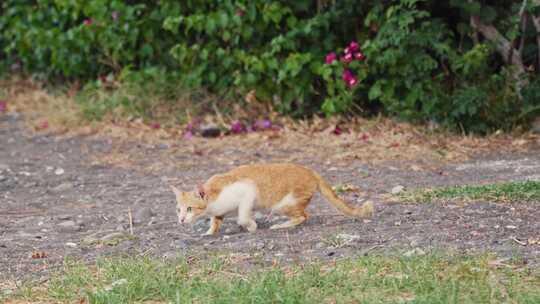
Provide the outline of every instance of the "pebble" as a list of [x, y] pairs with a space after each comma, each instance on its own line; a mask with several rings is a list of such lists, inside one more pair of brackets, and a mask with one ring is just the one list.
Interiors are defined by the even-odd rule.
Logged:
[[517, 228], [517, 226], [511, 225], [507, 225], [506, 228], [512, 230], [518, 229]]
[[68, 242], [64, 244], [68, 247], [74, 248], [77, 247], [77, 244], [72, 242]]
[[395, 195], [396, 194], [398, 194], [404, 191], [405, 187], [401, 185], [398, 185], [396, 186], [391, 189], [391, 193]]
[[359, 240], [361, 237], [358, 235], [354, 235], [342, 233], [340, 234], [338, 234], [337, 237], [347, 242], [351, 242], [355, 240]]
[[415, 248], [411, 250], [404, 253], [403, 255], [406, 257], [411, 257], [416, 255], [417, 256], [424, 256], [426, 254], [425, 251], [419, 248]]
[[318, 242], [315, 246], [316, 249], [324, 249], [326, 246], [327, 245], [323, 242]]
[[60, 175], [64, 174], [65, 170], [64, 172], [64, 169], [60, 168], [58, 168], [54, 171], [55, 175]]

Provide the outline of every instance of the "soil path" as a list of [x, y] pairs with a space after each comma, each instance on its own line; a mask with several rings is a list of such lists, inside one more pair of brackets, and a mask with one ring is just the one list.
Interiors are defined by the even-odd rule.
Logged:
[[[390, 163], [374, 166], [352, 161], [348, 166], [330, 167], [308, 155], [301, 162], [315, 168], [333, 184], [353, 184], [365, 189], [377, 205], [376, 217], [368, 221], [356, 221], [341, 215], [326, 203], [320, 196], [316, 196], [309, 210], [311, 218], [299, 228], [287, 231], [271, 231], [267, 229], [271, 224], [284, 220], [278, 217], [267, 218], [264, 214], [256, 214], [260, 230], [253, 234], [240, 230], [232, 218], [226, 219], [221, 235], [214, 237], [201, 237], [208, 223], [201, 222], [191, 227], [181, 227], [176, 224], [173, 197], [167, 186], [170, 181], [192, 184], [238, 164], [206, 164], [202, 158], [199, 165], [182, 171], [164, 168], [159, 174], [149, 174], [135, 168], [124, 168], [91, 162], [92, 155], [110, 152], [112, 142], [81, 137], [64, 138], [26, 133], [20, 119], [13, 114], [0, 116], [0, 279], [18, 278], [27, 274], [47, 274], [59, 267], [66, 257], [77, 257], [87, 261], [113, 254], [140, 254], [161, 257], [171, 257], [183, 254], [207, 254], [213, 251], [228, 252], [239, 260], [267, 262], [277, 259], [287, 262], [315, 259], [330, 259], [368, 254], [375, 251], [399, 253], [447, 249], [459, 252], [478, 251], [494, 252], [504, 258], [519, 256], [529, 263], [538, 264], [540, 245], [523, 246], [514, 241], [540, 237], [540, 205], [536, 203], [496, 204], [492, 202], [424, 204], [406, 204], [385, 202], [377, 198], [397, 185], [414, 188], [462, 184], [476, 184], [500, 181], [540, 179], [540, 149], [524, 154], [482, 156], [462, 164], [442, 166], [434, 170], [412, 170], [402, 164]], [[133, 149], [147, 152], [150, 158], [154, 149], [167, 149], [167, 147], [133, 145]], [[354, 192], [342, 194], [351, 202], [361, 202]], [[134, 223], [132, 236], [128, 225], [130, 209]], [[45, 258], [31, 258], [36, 252], [46, 254]], [[247, 154], [255, 151], [240, 151]]]

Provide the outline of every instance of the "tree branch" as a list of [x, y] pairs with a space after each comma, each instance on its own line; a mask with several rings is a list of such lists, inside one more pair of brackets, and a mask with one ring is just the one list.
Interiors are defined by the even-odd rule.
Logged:
[[484, 38], [494, 43], [497, 50], [501, 55], [506, 64], [508, 64], [514, 67], [513, 75], [516, 81], [519, 96], [522, 88], [528, 84], [528, 80], [526, 77], [526, 70], [519, 52], [516, 52], [511, 42], [507, 39], [492, 25], [483, 23], [478, 16], [471, 16], [471, 24], [474, 29], [484, 36]]

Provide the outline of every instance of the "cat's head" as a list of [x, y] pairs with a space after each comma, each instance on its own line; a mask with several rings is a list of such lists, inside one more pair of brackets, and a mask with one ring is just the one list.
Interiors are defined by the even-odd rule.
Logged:
[[206, 202], [201, 195], [199, 191], [194, 191], [184, 192], [173, 186], [171, 186], [176, 198], [176, 209], [178, 220], [180, 224], [188, 223], [192, 223], [201, 216], [202, 216], [206, 208], [207, 203]]

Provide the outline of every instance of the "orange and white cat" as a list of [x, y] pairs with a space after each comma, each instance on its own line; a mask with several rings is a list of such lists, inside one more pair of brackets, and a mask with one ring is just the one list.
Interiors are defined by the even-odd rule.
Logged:
[[217, 233], [225, 215], [233, 213], [238, 213], [238, 223], [250, 232], [257, 230], [257, 225], [253, 218], [254, 210], [265, 208], [288, 216], [289, 221], [271, 226], [270, 229], [276, 229], [292, 227], [300, 224], [307, 219], [306, 208], [314, 194], [318, 191], [334, 206], [344, 214], [357, 218], [367, 218], [372, 216], [374, 211], [373, 202], [367, 201], [362, 207], [356, 208], [351, 207], [342, 200], [338, 198], [326, 181], [313, 170], [295, 164], [257, 164], [238, 167], [226, 173], [212, 176], [205, 184], [190, 192], [182, 192], [178, 188], [171, 186], [175, 194], [177, 203], [177, 212], [179, 223], [192, 223], [197, 219], [203, 216], [211, 217], [210, 227], [205, 235], [212, 235]]

